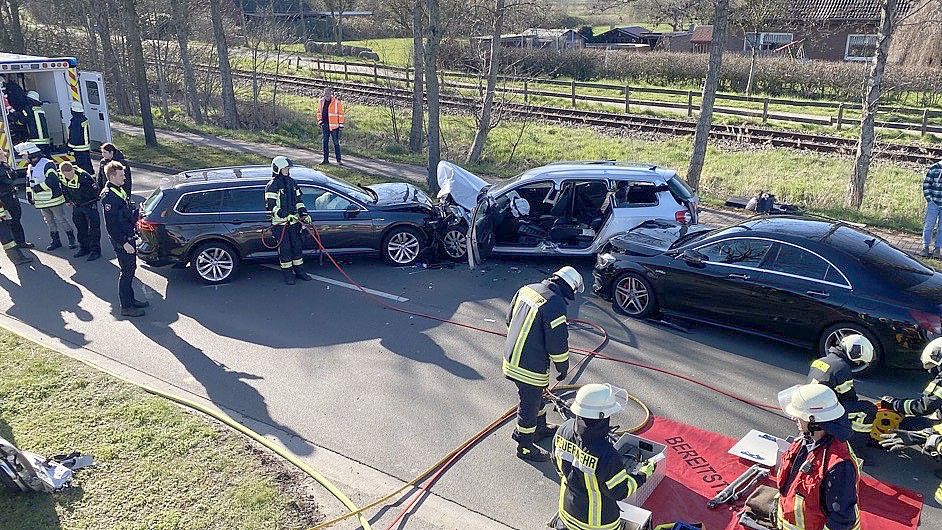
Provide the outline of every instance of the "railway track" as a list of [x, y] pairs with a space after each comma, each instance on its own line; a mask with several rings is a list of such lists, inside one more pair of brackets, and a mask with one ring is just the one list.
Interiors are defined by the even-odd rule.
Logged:
[[[694, 135], [697, 122], [690, 120], [676, 119], [522, 104], [504, 102], [503, 110], [516, 117], [532, 118], [562, 123], [587, 125], [605, 128], [634, 130], [644, 132], [683, 136]], [[843, 155], [852, 155], [856, 152], [857, 140], [849, 138], [779, 130], [757, 127], [714, 124], [711, 128], [710, 137], [715, 139], [757, 145], [788, 148]], [[942, 148], [920, 145], [878, 142], [874, 148], [874, 157], [881, 159], [927, 166], [942, 160]], [[330, 85], [342, 88], [345, 93], [376, 100], [384, 100], [390, 98], [412, 102], [412, 90], [395, 87], [345, 81], [332, 81]], [[324, 87], [324, 81], [292, 75], [259, 73], [257, 77], [263, 80], [303, 89], [315, 90]], [[441, 94], [441, 106], [466, 111], [475, 110], [477, 103], [476, 99], [453, 94]], [[252, 79], [253, 73], [247, 70], [233, 70], [233, 76], [240, 79]], [[213, 67], [199, 66], [202, 71], [216, 71]]]

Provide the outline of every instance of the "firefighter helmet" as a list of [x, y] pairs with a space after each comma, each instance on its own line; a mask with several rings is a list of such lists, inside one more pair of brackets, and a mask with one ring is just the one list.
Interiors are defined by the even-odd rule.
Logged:
[[852, 334], [842, 338], [840, 344], [846, 358], [851, 361], [860, 364], [870, 364], [874, 359], [874, 348], [872, 343], [865, 336], [858, 334]]
[[38, 92], [32, 90], [27, 92], [26, 97], [31, 100], [38, 102], [40, 102], [41, 98]]
[[283, 169], [292, 167], [293, 165], [290, 159], [284, 156], [277, 156], [272, 159], [272, 172], [275, 174], [279, 174]]
[[[783, 409], [790, 417], [812, 423], [822, 423], [836, 420], [844, 416], [845, 410], [838, 400], [836, 395], [832, 389], [819, 383], [812, 383], [791, 388], [791, 395]], [[780, 400], [784, 397], [780, 395]]]
[[84, 113], [84, 108], [81, 102], [77, 101], [72, 101], [71, 106], [71, 111], [73, 112], [80, 113]]
[[571, 288], [574, 293], [582, 293], [584, 290], [584, 282], [580, 273], [570, 266], [564, 266], [552, 274], [566, 283]]
[[22, 142], [15, 145], [14, 149], [18, 154], [23, 155], [30, 155], [37, 154], [41, 153], [41, 149], [33, 142]]
[[937, 368], [942, 366], [942, 337], [933, 340], [926, 345], [922, 353], [920, 358], [924, 368], [928, 369]]
[[623, 389], [607, 384], [587, 384], [579, 389], [570, 410], [578, 416], [590, 419], [600, 419], [609, 417], [613, 414], [624, 409], [628, 399], [627, 392]]

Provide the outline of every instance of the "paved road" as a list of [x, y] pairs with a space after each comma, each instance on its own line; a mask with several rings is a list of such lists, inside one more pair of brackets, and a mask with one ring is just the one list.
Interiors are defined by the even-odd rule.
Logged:
[[[4, 260], [0, 272], [0, 306], [4, 313], [77, 346], [118, 360], [183, 391], [205, 397], [277, 437], [298, 454], [314, 462], [341, 461], [326, 471], [359, 502], [378, 497], [380, 481], [408, 480], [514, 404], [514, 391], [498, 370], [501, 339], [380, 308], [358, 293], [322, 281], [283, 286], [278, 272], [264, 267], [246, 267], [234, 283], [216, 287], [201, 286], [185, 269], [142, 270], [143, 291], [153, 305], [144, 319], [122, 320], [115, 312], [116, 262], [70, 262], [64, 253], [37, 252], [34, 266], [16, 271]], [[688, 332], [619, 318], [601, 300], [586, 295], [571, 308], [571, 315], [601, 323], [611, 335], [606, 354], [646, 362], [694, 376], [773, 404], [777, 391], [804, 379], [809, 353], [713, 329], [695, 327]], [[557, 485], [550, 467], [534, 467], [513, 457], [510, 426], [503, 427], [455, 465], [434, 488], [437, 495], [408, 520], [408, 528], [539, 528], [554, 512]], [[409, 299], [401, 305], [501, 331], [508, 300], [520, 284], [541, 279], [562, 262], [495, 261], [474, 272], [460, 265], [452, 269], [388, 268], [375, 258], [344, 259], [348, 272], [369, 287]], [[580, 383], [607, 381], [630, 389], [658, 415], [737, 437], [754, 428], [784, 436], [794, 429], [790, 422], [664, 375], [595, 359], [574, 377]], [[942, 528], [942, 512], [930, 498], [937, 482], [926, 459], [879, 456], [867, 472], [928, 494], [924, 528]], [[923, 373], [902, 371], [858, 383], [865, 395], [918, 393], [924, 383]], [[31, 210], [26, 217], [27, 231], [39, 245], [45, 245], [40, 218]], [[142, 190], [156, 186], [161, 175], [136, 171], [135, 182]], [[342, 280], [331, 268], [313, 263], [307, 269], [323, 277]], [[378, 516], [384, 527], [399, 509], [393, 507]], [[594, 337], [580, 331], [574, 340], [587, 347]], [[324, 492], [325, 508], [333, 514], [340, 511]], [[574, 263], [587, 275], [592, 263]], [[473, 523], [457, 524], [456, 514]]]

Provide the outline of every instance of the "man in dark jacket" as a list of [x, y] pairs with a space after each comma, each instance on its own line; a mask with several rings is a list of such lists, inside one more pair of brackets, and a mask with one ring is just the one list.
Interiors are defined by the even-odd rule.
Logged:
[[119, 285], [119, 296], [122, 316], [136, 317], [145, 315], [144, 308], [149, 306], [149, 302], [136, 300], [133, 290], [133, 283], [136, 267], [136, 243], [137, 235], [135, 229], [138, 215], [130, 200], [130, 196], [124, 189], [125, 172], [121, 162], [112, 161], [104, 165], [104, 173], [107, 183], [101, 197], [106, 227], [117, 257], [120, 268]]
[[45, 112], [42, 106], [41, 98], [37, 91], [29, 91], [27, 94], [28, 105], [27, 116], [27, 125], [29, 133], [28, 141], [36, 145], [45, 155], [50, 156], [51, 140]]
[[75, 167], [71, 162], [63, 162], [59, 168], [64, 193], [67, 201], [72, 207], [72, 219], [76, 228], [79, 248], [74, 257], [88, 256], [87, 261], [94, 261], [100, 258], [101, 254], [100, 241], [100, 219], [98, 209], [98, 201], [100, 194], [94, 178], [80, 167]]
[[123, 187], [126, 193], [130, 198], [132, 191], [132, 186], [131, 169], [122, 152], [112, 143], [104, 143], [101, 147], [101, 154], [102, 158], [97, 175], [97, 184], [100, 189], [104, 190], [108, 184], [108, 180], [105, 174], [104, 167], [111, 161], [116, 161], [121, 163], [124, 170], [125, 177]]
[[555, 427], [547, 425], [545, 416], [542, 412], [542, 393], [549, 383], [549, 366], [552, 361], [558, 371], [557, 382], [566, 379], [569, 366], [569, 352], [566, 310], [568, 302], [584, 290], [583, 278], [575, 269], [566, 265], [541, 283], [523, 286], [515, 294], [506, 320], [508, 329], [502, 365], [503, 374], [517, 385], [519, 400], [516, 427], [512, 437], [517, 443], [517, 457], [536, 462], [543, 462], [549, 459], [548, 453], [534, 443], [555, 434]]
[[0, 202], [2, 202], [10, 216], [10, 219], [7, 223], [12, 233], [12, 237], [19, 247], [24, 248], [34, 248], [34, 245], [26, 240], [24, 230], [21, 222], [22, 210], [19, 200], [17, 190], [14, 184], [15, 174], [7, 163], [9, 154], [5, 150], [0, 150]]
[[77, 166], [90, 175], [94, 174], [94, 169], [92, 165], [90, 154], [89, 122], [85, 114], [83, 105], [77, 101], [72, 101], [71, 108], [72, 115], [68, 131], [68, 146]]

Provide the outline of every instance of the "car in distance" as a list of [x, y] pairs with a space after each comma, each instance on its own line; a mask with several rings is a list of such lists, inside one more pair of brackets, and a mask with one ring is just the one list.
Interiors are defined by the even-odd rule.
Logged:
[[660, 313], [742, 331], [814, 349], [819, 357], [848, 334], [859, 333], [868, 338], [875, 346], [875, 363], [858, 369], [861, 373], [880, 365], [889, 357], [918, 352], [931, 337], [941, 334], [942, 277], [877, 236], [843, 222], [810, 217], [772, 216], [752, 219], [730, 227], [712, 230], [700, 227], [692, 229], [673, 222], [649, 221], [611, 240], [598, 255], [594, 271], [594, 293], [612, 302], [615, 311], [641, 319]]
[[[153, 266], [190, 266], [197, 278], [205, 283], [216, 284], [232, 280], [243, 262], [277, 260], [276, 242], [271, 236], [269, 215], [264, 206], [264, 189], [271, 177], [270, 166], [225, 167], [186, 171], [166, 179], [142, 204], [138, 231], [141, 236], [137, 252], [144, 262]], [[380, 253], [387, 263], [401, 266], [412, 265], [424, 252], [430, 240], [428, 229], [437, 216], [429, 197], [415, 186], [403, 183], [386, 183], [362, 187], [356, 186], [305, 167], [293, 166], [291, 173], [303, 194], [302, 198], [325, 247], [333, 254]], [[304, 231], [304, 255], [314, 255], [320, 252], [313, 238]]]
[[532, 169], [502, 183], [482, 189], [473, 212], [468, 237], [468, 258], [471, 268], [476, 267], [492, 254], [547, 256], [593, 256], [612, 237], [650, 219], [674, 220], [686, 224], [697, 224], [698, 197], [675, 171], [651, 165], [634, 165], [610, 161], [560, 162]]

